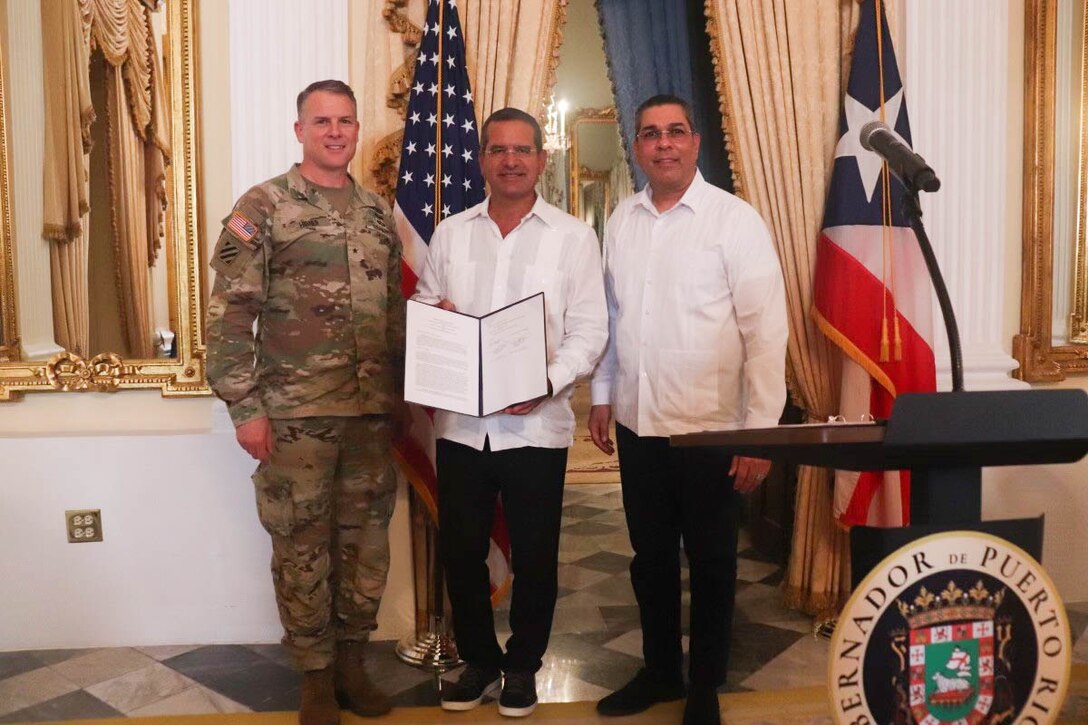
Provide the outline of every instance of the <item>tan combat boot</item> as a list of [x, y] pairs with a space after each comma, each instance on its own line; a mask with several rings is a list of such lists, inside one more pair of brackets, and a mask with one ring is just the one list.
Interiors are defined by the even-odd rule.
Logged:
[[343, 641], [338, 643], [335, 672], [335, 686], [337, 699], [342, 706], [363, 717], [375, 717], [383, 715], [391, 711], [392, 705], [388, 697], [378, 690], [365, 672], [364, 665], [364, 642], [354, 641]]
[[321, 670], [304, 671], [301, 691], [299, 717], [299, 725], [340, 725], [339, 710], [335, 696], [333, 667], [327, 667]]

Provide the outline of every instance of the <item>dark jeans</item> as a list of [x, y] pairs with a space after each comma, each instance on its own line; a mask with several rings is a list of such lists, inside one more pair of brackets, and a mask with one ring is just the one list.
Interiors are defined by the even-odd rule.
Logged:
[[[439, 438], [436, 449], [437, 463], [440, 556], [446, 573], [446, 583], [452, 607], [454, 632], [460, 656], [468, 663], [482, 668], [516, 672], [534, 672], [540, 669], [549, 638], [557, 594], [558, 547], [565, 472], [568, 450], [528, 447], [494, 452], [486, 445], [483, 451]], [[509, 534], [514, 581], [510, 611], [510, 636], [504, 656], [495, 634], [486, 562], [496, 501], [500, 496]]]
[[616, 429], [625, 513], [634, 554], [631, 566], [632, 585], [639, 604], [645, 664], [650, 671], [669, 681], [682, 681], [680, 546], [682, 540], [689, 565], [691, 598], [690, 613], [689, 676], [692, 688], [716, 687], [726, 681], [734, 605], [739, 498], [728, 472], [732, 457], [715, 447], [671, 448], [665, 437], [641, 437], [619, 424]]

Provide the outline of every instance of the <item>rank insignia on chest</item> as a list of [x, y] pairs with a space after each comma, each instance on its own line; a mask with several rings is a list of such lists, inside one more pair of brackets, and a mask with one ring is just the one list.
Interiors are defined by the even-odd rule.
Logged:
[[244, 242], [249, 242], [257, 235], [257, 227], [242, 214], [239, 212], [233, 212], [225, 227], [232, 232], [238, 239]]

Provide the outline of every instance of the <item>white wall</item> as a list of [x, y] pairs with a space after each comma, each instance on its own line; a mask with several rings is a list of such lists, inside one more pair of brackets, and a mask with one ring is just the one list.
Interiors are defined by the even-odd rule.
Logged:
[[[966, 389], [997, 389], [1027, 386], [1006, 376], [1016, 366], [1010, 355], [1012, 338], [1019, 328], [1023, 138], [1023, 0], [956, 0], [907, 0], [905, 5], [906, 35], [905, 79], [915, 147], [937, 171], [943, 183], [940, 193], [922, 196], [925, 221], [950, 292], [962, 335]], [[1045, 517], [1044, 565], [1066, 601], [1088, 601], [1088, 544], [1084, 544], [1083, 527], [1088, 515], [1088, 460], [1078, 464], [984, 469], [983, 481], [983, 519]], [[943, 338], [937, 340], [939, 388], [948, 389], [948, 348]], [[1063, 387], [1086, 388], [1083, 378], [1069, 381]]]
[[[211, 399], [164, 400], [153, 390], [111, 394], [44, 394], [0, 406], [0, 575], [0, 650], [134, 645], [278, 641], [281, 633], [269, 573], [270, 543], [257, 521], [250, 476], [255, 464], [238, 448], [224, 406]], [[297, 89], [275, 86], [276, 100], [287, 109], [287, 128], [275, 128], [262, 117], [231, 115], [233, 73], [228, 73], [229, 40], [242, 36], [247, 15], [231, 13], [227, 2], [202, 2], [201, 9], [204, 242], [209, 252], [234, 198], [231, 169], [232, 129], [250, 151], [266, 159], [274, 146], [282, 159], [298, 157], [290, 129]], [[391, 528], [392, 559], [389, 586], [379, 616], [378, 638], [401, 638], [415, 627], [405, 488], [402, 483]], [[294, 3], [239, 4], [260, 15], [266, 31], [278, 18], [296, 39], [291, 52], [305, 68], [307, 58], [327, 58], [328, 34], [327, 16], [318, 12], [306, 18], [276, 13]], [[102, 509], [104, 542], [67, 544], [64, 511], [85, 508]], [[345, 0], [327, 0], [331, 10], [346, 16]], [[286, 56], [281, 45], [263, 51]], [[346, 54], [341, 54], [342, 74], [346, 78]], [[298, 31], [303, 22], [312, 26], [308, 32]]]

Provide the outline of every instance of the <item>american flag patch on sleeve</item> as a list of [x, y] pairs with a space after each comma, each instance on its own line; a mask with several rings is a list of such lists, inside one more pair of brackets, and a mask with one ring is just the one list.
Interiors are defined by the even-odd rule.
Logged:
[[233, 212], [225, 227], [234, 234], [239, 239], [244, 242], [249, 242], [257, 235], [257, 227], [239, 212]]

